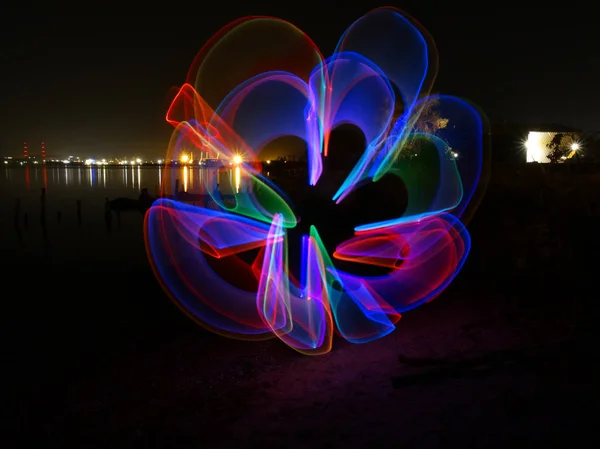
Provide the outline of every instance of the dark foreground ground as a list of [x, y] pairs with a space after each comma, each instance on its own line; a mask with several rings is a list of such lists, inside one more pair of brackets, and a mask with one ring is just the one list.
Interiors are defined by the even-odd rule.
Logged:
[[[598, 249], [594, 210], [537, 217], [528, 206], [528, 220], [514, 212], [515, 202], [491, 192], [487, 201], [504, 212], [494, 215], [486, 204], [472, 224], [474, 246], [471, 259], [453, 286], [435, 301], [405, 315], [393, 335], [368, 345], [352, 345], [338, 340], [331, 355], [305, 358], [276, 341], [253, 343], [227, 340], [207, 333], [187, 319], [162, 293], [145, 261], [139, 216], [126, 217], [124, 228], [103, 236], [101, 226], [66, 232], [55, 229], [46, 243], [30, 229], [21, 247], [9, 245], [3, 264], [3, 371], [9, 375], [4, 384], [2, 447], [153, 448], [255, 448], [408, 447], [416, 448], [599, 447], [594, 415], [599, 400], [594, 388], [599, 373], [595, 326], [598, 310], [596, 286], [597, 267], [584, 258]], [[569, 217], [559, 223], [569, 229], [555, 230], [557, 217]], [[536, 228], [543, 225], [552, 228], [548, 237]], [[534, 242], [526, 233], [548, 240]]]

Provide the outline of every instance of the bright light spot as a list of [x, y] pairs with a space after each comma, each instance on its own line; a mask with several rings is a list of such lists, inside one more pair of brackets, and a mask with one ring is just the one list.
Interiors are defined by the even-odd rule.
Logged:
[[452, 155], [455, 159], [458, 158], [459, 155], [457, 154], [459, 153], [453, 152], [452, 151]]
[[162, 164], [163, 162], [162, 158], [161, 160], [160, 158], [157, 162], [159, 163], [157, 164]]
[[95, 163], [95, 160], [93, 159], [86, 159], [85, 161], [85, 165], [90, 165]]
[[267, 164], [271, 164], [271, 160], [267, 160], [266, 162]]
[[239, 155], [235, 155], [233, 158], [233, 162], [237, 165], [241, 164], [242, 162], [242, 157]]
[[[548, 156], [553, 152], [550, 146], [553, 142], [553, 139], [557, 137], [557, 132], [532, 132], [529, 132], [527, 141], [524, 143], [525, 145], [527, 155], [526, 160], [528, 162], [533, 162], [544, 163], [549, 162]], [[581, 144], [577, 142], [571, 142], [568, 148], [572, 151], [576, 151], [581, 149]], [[572, 157], [574, 153], [569, 154], [571, 155], [567, 155], [565, 159]]]
[[137, 164], [141, 164], [142, 160], [139, 158], [137, 158], [136, 161]]
[[131, 160], [133, 161], [130, 161], [130, 164], [133, 165], [135, 164], [135, 161]]
[[546, 143], [552, 139], [553, 133], [539, 132], [529, 132], [527, 141], [525, 142], [526, 154], [526, 162], [547, 162], [546, 157], [549, 152]]
[[184, 163], [185, 164], [189, 162], [189, 156], [187, 154], [183, 154], [180, 159], [182, 163]]

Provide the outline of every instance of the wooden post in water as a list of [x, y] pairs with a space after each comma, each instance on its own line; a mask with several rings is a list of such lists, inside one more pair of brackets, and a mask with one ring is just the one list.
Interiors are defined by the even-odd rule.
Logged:
[[81, 227], [82, 225], [82, 216], [81, 203], [82, 203], [80, 199], [79, 198], [76, 202], [77, 212], [77, 218], [78, 226]]
[[40, 222], [43, 228], [44, 227], [46, 226], [46, 189], [42, 187], [41, 191], [40, 204], [41, 208], [40, 213]]

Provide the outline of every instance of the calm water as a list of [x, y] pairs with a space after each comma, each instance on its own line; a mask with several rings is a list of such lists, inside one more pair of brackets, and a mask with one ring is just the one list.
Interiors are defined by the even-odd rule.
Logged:
[[[162, 182], [174, 189], [176, 180], [179, 180], [180, 189], [192, 193], [206, 193], [208, 188], [214, 189], [218, 181], [223, 194], [239, 187], [241, 182], [239, 168], [220, 172], [214, 168], [179, 167], [166, 170], [156, 167], [127, 166], [123, 167], [33, 167], [26, 168], [0, 168], [0, 206], [3, 211], [0, 216], [0, 248], [31, 256], [52, 247], [52, 257], [70, 257], [74, 252], [81, 253], [83, 244], [91, 259], [108, 258], [110, 254], [120, 253], [118, 257], [126, 255], [129, 249], [144, 253], [142, 236], [143, 216], [135, 212], [124, 214], [120, 228], [113, 227], [109, 235], [104, 219], [104, 207], [106, 198], [126, 197], [137, 198], [142, 188], [148, 188], [150, 194], [154, 196]], [[42, 187], [46, 189], [46, 227], [42, 230], [40, 200]], [[15, 201], [20, 199], [19, 232], [15, 229], [14, 222]], [[82, 204], [82, 218], [80, 227], [77, 218], [77, 200]]]
[[192, 192], [199, 193], [205, 190], [207, 185], [214, 187], [217, 181], [221, 184], [221, 188], [233, 188], [241, 182], [239, 168], [219, 172], [216, 168], [180, 167], [165, 170], [157, 167], [128, 166], [118, 167], [101, 167], [97, 166], [81, 167], [32, 167], [25, 168], [5, 168], [0, 178], [0, 184], [2, 197], [15, 197], [19, 195], [26, 198], [32, 191], [37, 195], [42, 187], [59, 195], [72, 197], [91, 196], [135, 195], [144, 187], [149, 189], [151, 193], [155, 193], [163, 180], [171, 182], [174, 188], [175, 180], [179, 180], [181, 189]]

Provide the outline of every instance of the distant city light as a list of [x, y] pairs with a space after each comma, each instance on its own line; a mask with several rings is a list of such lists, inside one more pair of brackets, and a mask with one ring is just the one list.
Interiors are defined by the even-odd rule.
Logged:
[[[167, 165], [180, 163], [187, 164], [197, 164], [202, 165], [203, 161], [200, 160], [194, 161], [192, 152], [180, 156], [180, 158], [175, 160], [155, 159], [147, 159], [139, 157], [129, 157], [110, 158], [102, 157], [56, 156], [52, 157], [48, 156], [44, 159], [37, 156], [33, 156], [14, 158], [7, 156], [0, 159], [5, 161], [5, 165], [16, 164], [51, 164], [60, 163], [75, 166], [84, 165], [89, 167], [94, 166], [100, 167], [121, 165], [122, 166], [155, 165]], [[243, 162], [243, 156], [235, 157], [235, 164], [238, 165]], [[233, 165], [234, 158], [232, 157], [229, 164]]]
[[237, 165], [241, 164], [242, 163], [242, 159], [241, 155], [235, 155], [233, 158], [233, 162]]
[[574, 151], [576, 151], [580, 149], [580, 144], [575, 142], [571, 145], [571, 149]]

